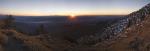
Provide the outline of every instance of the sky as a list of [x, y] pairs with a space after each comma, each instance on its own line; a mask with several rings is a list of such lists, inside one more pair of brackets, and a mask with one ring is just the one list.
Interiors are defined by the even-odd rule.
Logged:
[[16, 15], [33, 16], [54, 15], [125, 15], [130, 13], [134, 11], [136, 11], [141, 8], [145, 5], [149, 3], [150, 3], [150, 0], [0, 0], [0, 14], [9, 14]]

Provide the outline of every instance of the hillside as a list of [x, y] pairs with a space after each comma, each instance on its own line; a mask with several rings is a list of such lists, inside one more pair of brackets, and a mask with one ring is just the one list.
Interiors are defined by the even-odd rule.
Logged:
[[[103, 50], [114, 51], [150, 51], [150, 39], [149, 41], [150, 33], [149, 35], [150, 31], [150, 27], [149, 29], [150, 25], [150, 4], [147, 5], [138, 11], [132, 13], [127, 16], [126, 16], [128, 20], [129, 18], [128, 27], [126, 27], [121, 33], [117, 34], [120, 35], [117, 39], [116, 36], [109, 41], [109, 40], [104, 43], [101, 44], [105, 45], [101, 47], [107, 48]], [[95, 45], [98, 46], [100, 45]]]
[[148, 16], [146, 17], [148, 18], [144, 18], [146, 19], [139, 24], [132, 26], [129, 28], [127, 29], [129, 30], [125, 30], [127, 31], [122, 34], [126, 34], [127, 37], [125, 37], [116, 41], [116, 42], [112, 44], [113, 45], [108, 48], [115, 50], [113, 51], [131, 51], [129, 50], [138, 51], [150, 51], [150, 39], [149, 41], [150, 37], [150, 33], [149, 35], [150, 31], [150, 27], [149, 29], [150, 25], [150, 15]]

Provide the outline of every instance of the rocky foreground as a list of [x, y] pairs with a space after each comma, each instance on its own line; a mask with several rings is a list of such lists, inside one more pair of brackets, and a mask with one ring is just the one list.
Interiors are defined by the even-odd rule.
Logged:
[[[0, 51], [150, 51], [150, 31], [150, 4], [147, 5], [141, 9], [126, 16], [122, 19], [118, 20], [117, 22], [112, 24], [107, 26], [109, 27], [105, 28], [104, 32], [98, 32], [92, 35], [84, 36], [77, 39], [71, 41], [68, 37], [68, 39], [64, 39], [64, 37], [53, 35], [55, 34], [49, 34], [51, 33], [45, 34], [41, 34], [33, 36], [28, 35], [17, 31], [15, 29], [7, 28], [8, 29], [1, 28], [0, 31]], [[1, 20], [1, 25], [3, 24]]]

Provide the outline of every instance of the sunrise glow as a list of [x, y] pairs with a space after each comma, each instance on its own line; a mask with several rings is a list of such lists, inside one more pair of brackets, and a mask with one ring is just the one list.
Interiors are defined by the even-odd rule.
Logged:
[[75, 18], [75, 15], [71, 14], [70, 17], [70, 18], [74, 19], [72, 18]]
[[[112, 3], [112, 0], [41, 0], [43, 1], [39, 0], [34, 1], [36, 0], [1, 0], [0, 3], [0, 14], [5, 14], [3, 15], [7, 14], [23, 16], [49, 16], [58, 15], [67, 16], [71, 14], [79, 16], [77, 15], [126, 15], [139, 9], [145, 5], [150, 2], [149, 0], [114, 0]], [[73, 17], [75, 16], [70, 16]]]

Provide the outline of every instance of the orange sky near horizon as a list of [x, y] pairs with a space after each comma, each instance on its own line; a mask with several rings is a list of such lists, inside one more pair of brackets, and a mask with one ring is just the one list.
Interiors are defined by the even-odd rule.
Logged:
[[83, 15], [126, 15], [138, 10], [150, 2], [150, 0], [0, 0], [0, 14], [5, 15], [12, 14], [10, 15], [26, 16], [46, 16], [61, 15], [59, 16], [68, 15], [76, 15], [74, 16]]
[[[105, 10], [93, 11], [69, 11], [55, 12], [42, 12], [34, 11], [30, 11], [18, 10], [20, 11], [17, 10], [5, 9], [5, 11], [2, 10], [2, 11], [4, 15], [8, 15], [11, 14], [9, 15], [23, 16], [50, 16], [53, 15], [51, 16], [56, 15], [60, 16], [58, 15], [62, 16], [75, 15], [75, 16], [82, 15], [126, 15], [131, 13], [132, 12], [138, 10], [136, 9], [132, 9], [128, 10], [124, 9], [110, 9], [106, 11]], [[7, 11], [6, 12], [6, 10], [7, 10]]]

